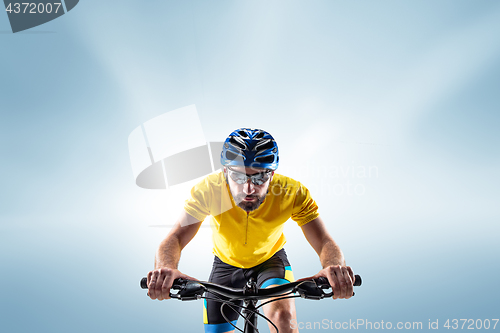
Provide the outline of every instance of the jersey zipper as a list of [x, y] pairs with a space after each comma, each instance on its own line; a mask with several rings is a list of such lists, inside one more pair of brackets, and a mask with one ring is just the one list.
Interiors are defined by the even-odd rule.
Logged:
[[246, 227], [245, 240], [245, 244], [244, 242], [245, 246], [247, 244], [248, 232], [249, 215], [249, 212], [247, 212]]

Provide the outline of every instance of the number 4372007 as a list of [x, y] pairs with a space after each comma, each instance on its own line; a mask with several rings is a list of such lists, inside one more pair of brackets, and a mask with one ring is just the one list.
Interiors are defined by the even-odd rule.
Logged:
[[470, 319], [451, 319], [453, 320], [448, 319], [443, 326], [448, 329], [491, 329], [495, 329], [500, 319], [483, 319], [485, 320], [477, 319], [478, 320]]
[[21, 13], [38, 14], [47, 13], [49, 14], [53, 12], [57, 14], [61, 6], [61, 3], [45, 3], [47, 4], [41, 3], [10, 3], [5, 10], [10, 14], [12, 13], [17, 14]]

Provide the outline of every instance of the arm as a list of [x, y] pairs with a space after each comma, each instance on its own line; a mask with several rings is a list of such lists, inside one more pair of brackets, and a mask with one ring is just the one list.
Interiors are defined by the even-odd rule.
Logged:
[[340, 248], [336, 243], [328, 232], [324, 223], [320, 217], [311, 221], [301, 227], [305, 237], [318, 255], [323, 268], [319, 273], [311, 278], [316, 278], [322, 276], [327, 277], [334, 293], [333, 298], [348, 298], [352, 297], [354, 279], [354, 275], [351, 268], [345, 264], [344, 256]]
[[157, 300], [169, 299], [170, 289], [174, 280], [180, 277], [195, 280], [195, 279], [178, 271], [177, 269], [182, 249], [189, 243], [196, 234], [201, 226], [201, 222], [196, 219], [184, 211], [183, 211], [173, 228], [161, 243], [156, 253], [155, 260], [155, 269], [147, 274], [148, 282], [148, 293], [151, 299], [159, 299]]
[[180, 258], [181, 251], [194, 237], [198, 231], [202, 223], [196, 219], [184, 211], [183, 211], [172, 230], [160, 244], [155, 257], [155, 269], [160, 269], [164, 267], [173, 269], [177, 269]]
[[323, 268], [335, 265], [345, 266], [345, 260], [342, 252], [328, 232], [321, 218], [319, 217], [301, 227], [304, 234], [307, 240], [319, 256]]

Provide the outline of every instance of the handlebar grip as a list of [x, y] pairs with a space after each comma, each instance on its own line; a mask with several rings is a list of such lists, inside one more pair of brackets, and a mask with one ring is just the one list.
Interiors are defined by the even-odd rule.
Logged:
[[[319, 283], [317, 284], [321, 285], [330, 286], [330, 285], [327, 278], [325, 277], [320, 277], [315, 280]], [[362, 282], [360, 275], [355, 275], [355, 280], [353, 285], [356, 286], [361, 286]]]
[[[142, 289], [148, 289], [147, 278], [148, 277], [143, 277], [140, 282], [140, 285]], [[180, 286], [184, 281], [188, 281], [181, 278], [176, 278], [173, 283], [173, 287], [176, 286]]]
[[361, 286], [362, 284], [362, 280], [360, 275], [355, 275], [354, 287], [355, 286]]

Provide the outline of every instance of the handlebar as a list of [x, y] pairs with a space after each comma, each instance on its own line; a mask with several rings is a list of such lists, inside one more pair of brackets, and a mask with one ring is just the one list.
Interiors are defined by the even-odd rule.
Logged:
[[[234, 299], [260, 300], [283, 295], [288, 292], [299, 293], [302, 298], [311, 299], [320, 299], [333, 296], [333, 291], [329, 293], [325, 293], [322, 289], [329, 289], [330, 285], [326, 277], [320, 277], [319, 278], [297, 282], [293, 282], [278, 286], [269, 288], [257, 288], [255, 292], [247, 289], [236, 288], [232, 288], [208, 282], [200, 281], [196, 281], [179, 278], [175, 280], [171, 289], [176, 290], [180, 290], [176, 293], [170, 293], [170, 297], [182, 300], [193, 300], [201, 298], [203, 292], [210, 292], [225, 296]], [[362, 282], [360, 275], [355, 275], [354, 286], [360, 286]], [[142, 289], [147, 289], [147, 278], [143, 277], [140, 283]]]

